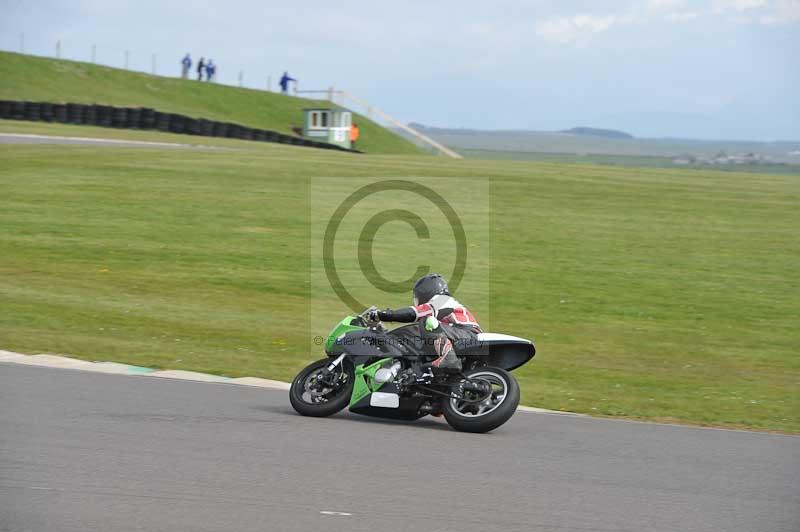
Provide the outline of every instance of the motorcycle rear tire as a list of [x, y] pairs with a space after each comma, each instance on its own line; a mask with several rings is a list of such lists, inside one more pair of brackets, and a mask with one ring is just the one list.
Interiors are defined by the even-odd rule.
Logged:
[[457, 411], [452, 400], [445, 400], [443, 409], [445, 418], [448, 424], [457, 431], [476, 433], [483, 433], [491, 431], [502, 425], [510, 419], [516, 411], [520, 398], [520, 390], [519, 385], [511, 373], [502, 369], [494, 367], [481, 367], [466, 371], [463, 374], [468, 377], [474, 376], [478, 377], [487, 374], [505, 382], [505, 398], [494, 410], [479, 416], [468, 416]]

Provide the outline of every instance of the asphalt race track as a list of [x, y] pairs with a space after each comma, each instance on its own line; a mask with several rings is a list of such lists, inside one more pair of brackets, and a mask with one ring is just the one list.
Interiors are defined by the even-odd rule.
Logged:
[[800, 437], [694, 428], [521, 412], [493, 434], [477, 435], [454, 433], [442, 420], [427, 418], [414, 423], [389, 422], [343, 414], [325, 420], [295, 416], [284, 391], [143, 377], [131, 377], [0, 363], [0, 531], [362, 531], [735, 531], [758, 532], [800, 530]]

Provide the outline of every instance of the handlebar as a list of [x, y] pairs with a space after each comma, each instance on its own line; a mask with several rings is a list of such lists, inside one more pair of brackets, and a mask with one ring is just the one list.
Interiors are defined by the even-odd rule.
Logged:
[[377, 310], [377, 308], [375, 305], [371, 305], [371, 306], [364, 310], [359, 316], [365, 319], [366, 320], [368, 320], [370, 312], [374, 311], [372, 310]]
[[378, 310], [378, 306], [372, 305], [363, 311], [359, 316], [365, 323], [369, 325], [373, 325], [377, 326], [381, 324], [380, 319], [374, 320], [370, 320], [369, 315], [372, 311]]

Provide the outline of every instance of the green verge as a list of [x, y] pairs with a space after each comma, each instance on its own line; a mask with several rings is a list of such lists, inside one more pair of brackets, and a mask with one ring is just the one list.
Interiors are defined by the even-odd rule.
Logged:
[[[281, 146], [223, 151], [0, 144], [0, 348], [28, 353], [46, 352], [160, 368], [176, 368], [234, 376], [250, 375], [289, 381], [309, 360], [309, 179], [313, 176], [425, 176], [491, 179], [491, 323], [494, 331], [536, 338], [539, 353], [533, 362], [515, 373], [523, 385], [523, 404], [609, 416], [799, 432], [798, 285], [800, 183], [792, 176], [494, 161], [452, 161], [431, 157], [363, 156]], [[335, 307], [330, 312], [340, 318], [348, 309]], [[227, 141], [232, 148], [254, 143]]]
[[747, 165], [717, 165], [712, 168], [698, 164], [679, 167], [673, 161], [674, 157], [645, 155], [630, 155], [555, 153], [541, 152], [458, 148], [458, 152], [468, 158], [527, 161], [570, 164], [610, 165], [628, 167], [648, 167], [674, 169], [699, 170], [704, 171], [711, 170], [721, 172], [773, 173], [789, 175], [800, 175], [800, 164], [767, 163]]
[[[309, 107], [331, 107], [330, 102], [300, 98], [269, 92], [151, 75], [74, 61], [52, 59], [0, 51], [0, 99], [97, 104], [138, 107], [150, 107], [160, 111], [178, 113], [193, 117], [224, 121], [291, 134], [293, 127], [302, 125], [302, 109]], [[421, 150], [406, 140], [358, 114], [354, 120], [360, 125], [361, 134], [358, 144], [359, 150], [379, 154], [422, 154]]]

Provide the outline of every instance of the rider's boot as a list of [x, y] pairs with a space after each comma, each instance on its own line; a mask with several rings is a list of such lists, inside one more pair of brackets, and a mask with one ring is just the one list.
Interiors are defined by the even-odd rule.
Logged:
[[441, 371], [450, 372], [460, 372], [462, 368], [461, 360], [457, 357], [450, 339], [443, 335], [434, 340], [434, 349], [438, 356], [431, 364], [432, 367]]
[[438, 320], [431, 315], [424, 320], [424, 335], [427, 341], [432, 340], [432, 349], [435, 359], [431, 364], [434, 372], [460, 372], [462, 368], [461, 360], [457, 357], [451, 341], [447, 336]]
[[434, 376], [430, 364], [422, 364], [420, 365], [415, 365], [401, 372], [396, 379], [397, 383], [402, 386], [406, 386], [416, 384], [429, 384]]

